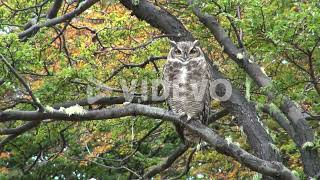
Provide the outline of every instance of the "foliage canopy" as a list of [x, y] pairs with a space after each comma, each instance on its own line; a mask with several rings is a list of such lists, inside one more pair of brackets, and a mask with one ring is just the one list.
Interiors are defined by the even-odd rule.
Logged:
[[[154, 20], [158, 14], [147, 14], [149, 10], [142, 11], [138, 8], [150, 3], [160, 12], [169, 14], [168, 18], [177, 18], [194, 37], [199, 40], [204, 51], [219, 69], [242, 94], [250, 95], [247, 100], [254, 103], [256, 108], [251, 109], [270, 138], [270, 143], [281, 156], [282, 162], [293, 174], [301, 179], [320, 176], [308, 170], [302, 153], [308, 150], [314, 152], [314, 161], [319, 158], [320, 136], [319, 116], [320, 112], [320, 3], [315, 0], [287, 0], [281, 1], [259, 0], [240, 0], [196, 1], [191, 5], [186, 1], [164, 1], [126, 0], [102, 1], [92, 0], [81, 1], [58, 0], [32, 1], [23, 0], [11, 1], [1, 0], [0, 5], [0, 82], [0, 131], [1, 137], [0, 170], [1, 178], [42, 179], [113, 179], [138, 178], [163, 161], [180, 147], [182, 143], [175, 131], [172, 122], [145, 116], [135, 115], [117, 118], [94, 120], [84, 118], [80, 120], [40, 119], [30, 128], [23, 131], [7, 133], [10, 129], [20, 127], [29, 122], [21, 119], [8, 120], [4, 113], [41, 110], [37, 103], [41, 104], [46, 112], [64, 107], [69, 108], [68, 102], [74, 105], [86, 102], [88, 97], [123, 97], [123, 93], [119, 91], [122, 79], [128, 82], [135, 79], [140, 83], [161, 77], [161, 72], [170, 46], [168, 39], [178, 40], [184, 34], [166, 33], [166, 27], [161, 28], [161, 23]], [[178, 177], [184, 178], [231, 179], [262, 178], [261, 174], [254, 171], [233, 156], [229, 157], [209, 147], [200, 150], [195, 147], [191, 147], [169, 167], [157, 172], [155, 177], [159, 179]], [[216, 112], [225, 110], [230, 111], [208, 126], [231, 143], [236, 144], [243, 149], [265, 160], [274, 161], [259, 156], [248, 142], [249, 130], [242, 126], [245, 120], [241, 120], [231, 107], [215, 100], [211, 108]], [[219, 27], [224, 29], [224, 35], [231, 40], [239, 51], [236, 58], [228, 48], [228, 44], [218, 40], [209, 25], [195, 12], [195, 8], [200, 8], [202, 13], [215, 18]], [[85, 114], [89, 111], [126, 106], [120, 101], [115, 100], [82, 105], [76, 112]], [[272, 84], [262, 85], [257, 81], [261, 77], [250, 75], [250, 68], [238, 58], [239, 52], [252, 63], [259, 65], [260, 69], [256, 70], [264, 73], [272, 79]], [[284, 104], [289, 96], [302, 115], [298, 122], [294, 120]], [[13, 68], [31, 89], [35, 100], [9, 67]], [[166, 102], [146, 103], [167, 110]], [[320, 164], [315, 162], [314, 170], [320, 172]], [[54, 24], [46, 25], [54, 20], [60, 21]], [[172, 23], [168, 20], [168, 26], [177, 27]], [[137, 88], [135, 92], [140, 93], [142, 89]], [[32, 33], [25, 33], [33, 27]], [[68, 18], [68, 13], [75, 15]], [[68, 116], [73, 117], [73, 111]]]

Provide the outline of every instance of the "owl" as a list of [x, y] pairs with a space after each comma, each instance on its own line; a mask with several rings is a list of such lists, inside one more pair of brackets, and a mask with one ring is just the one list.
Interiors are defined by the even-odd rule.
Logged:
[[[210, 106], [211, 102], [209, 82], [212, 78], [210, 64], [206, 60], [204, 54], [198, 45], [198, 41], [189, 41], [175, 42], [171, 41], [172, 47], [167, 57], [167, 61], [164, 67], [163, 71], [164, 89], [167, 94], [167, 101], [171, 110], [181, 116], [186, 115], [188, 120], [196, 119], [201, 121], [203, 124], [207, 124], [207, 120], [210, 112]], [[179, 135], [183, 134], [183, 140], [194, 141], [192, 134], [180, 126], [176, 124], [176, 128]]]

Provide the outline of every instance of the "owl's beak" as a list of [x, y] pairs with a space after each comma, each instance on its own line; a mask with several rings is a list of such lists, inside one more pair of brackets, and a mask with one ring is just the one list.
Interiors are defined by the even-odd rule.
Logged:
[[183, 60], [186, 61], [187, 61], [188, 58], [187, 53], [183, 53]]

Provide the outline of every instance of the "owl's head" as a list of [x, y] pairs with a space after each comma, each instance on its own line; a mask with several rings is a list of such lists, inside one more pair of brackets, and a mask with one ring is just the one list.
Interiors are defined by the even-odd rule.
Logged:
[[201, 49], [198, 45], [198, 41], [196, 40], [194, 41], [184, 41], [178, 42], [170, 41], [172, 45], [172, 47], [168, 55], [168, 59], [176, 59], [185, 62], [198, 57], [203, 57], [203, 54]]

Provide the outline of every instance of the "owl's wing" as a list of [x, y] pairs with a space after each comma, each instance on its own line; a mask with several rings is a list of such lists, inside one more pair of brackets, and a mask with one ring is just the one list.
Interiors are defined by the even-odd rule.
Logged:
[[[211, 109], [211, 103], [213, 99], [213, 97], [211, 97], [210, 90], [210, 83], [209, 83], [205, 92], [203, 101], [204, 105], [203, 115], [202, 122], [203, 124], [207, 125], [208, 123], [208, 119], [210, 115]], [[206, 68], [206, 72], [204, 74], [205, 78], [210, 81], [212, 81], [214, 80], [213, 75], [213, 65], [209, 62], [207, 62]]]
[[[168, 64], [166, 63], [163, 68], [162, 75], [162, 79], [163, 93], [168, 93], [164, 91], [167, 91], [169, 90], [169, 84], [170, 86], [169, 79], [169, 73]], [[172, 110], [171, 104], [170, 100], [171, 100], [170, 96], [166, 95], [166, 102], [168, 106], [169, 110]]]
[[167, 66], [169, 65], [165, 64], [163, 68], [162, 75], [162, 80], [166, 80], [168, 77], [168, 70]]
[[[206, 64], [206, 70], [205, 77], [211, 82], [215, 80], [214, 76], [213, 75], [213, 69], [215, 65], [211, 62], [210, 63], [207, 59], [206, 62], [207, 66]], [[212, 99], [215, 97], [211, 97], [211, 94], [209, 93], [210, 98]], [[211, 83], [210, 82], [208, 87], [210, 88]]]

